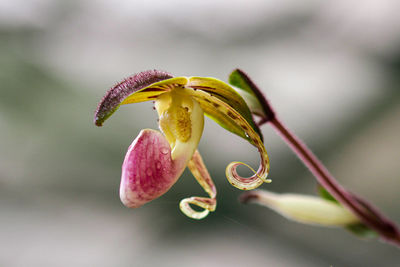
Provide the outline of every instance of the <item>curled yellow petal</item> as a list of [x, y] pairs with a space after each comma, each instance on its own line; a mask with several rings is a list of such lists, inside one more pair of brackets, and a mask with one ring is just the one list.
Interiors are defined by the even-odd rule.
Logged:
[[[256, 172], [252, 167], [244, 163], [240, 162], [231, 162], [226, 168], [226, 176], [229, 182], [234, 186], [239, 189], [244, 190], [251, 190], [256, 188], [260, 186], [263, 182], [269, 183], [272, 181], [269, 179], [264, 180], [260, 177], [258, 173], [262, 173], [266, 170], [260, 170], [260, 172]], [[237, 172], [237, 167], [239, 166], [242, 165], [248, 167], [254, 174], [254, 175], [248, 178], [244, 178], [240, 176]], [[259, 168], [263, 168], [262, 164]]]
[[[192, 95], [200, 104], [204, 111], [205, 109], [206, 114], [217, 117], [226, 122], [226, 125], [232, 126], [232, 128], [239, 132], [239, 135], [243, 136], [252, 144], [257, 147], [260, 155], [260, 165], [257, 171], [256, 171], [246, 164], [239, 162], [233, 162], [228, 165], [226, 169], [226, 175], [229, 182], [234, 186], [242, 190], [249, 190], [254, 189], [261, 185], [264, 182], [270, 184], [271, 180], [267, 178], [270, 166], [267, 152], [260, 136], [242, 115], [228, 104], [216, 97], [202, 90], [194, 90], [186, 89], [187, 93]], [[248, 178], [242, 177], [237, 173], [237, 166], [242, 165], [249, 167], [254, 173], [254, 175]], [[212, 109], [208, 108], [212, 104]]]
[[[196, 197], [198, 196], [183, 199], [180, 203], [180, 208], [183, 213], [189, 217], [195, 219], [202, 219], [207, 216], [210, 212], [215, 211], [216, 207], [216, 196], [217, 192], [214, 184], [206, 168], [199, 152], [196, 150], [188, 164], [188, 167], [198, 182], [208, 194], [210, 198], [202, 197]], [[196, 211], [192, 209], [190, 205], [195, 205], [204, 209], [203, 211]]]
[[[216, 202], [215, 199], [206, 198], [198, 197], [192, 197], [188, 198], [182, 199], [179, 205], [182, 212], [187, 216], [193, 219], [197, 219], [199, 220], [204, 218], [208, 215], [210, 211], [214, 211], [216, 206]], [[190, 206], [191, 204], [200, 207], [204, 209], [203, 211], [197, 211], [193, 210]]]

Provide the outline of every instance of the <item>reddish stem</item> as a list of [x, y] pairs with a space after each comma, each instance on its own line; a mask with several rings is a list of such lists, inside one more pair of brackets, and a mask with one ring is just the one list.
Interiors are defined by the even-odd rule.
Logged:
[[[400, 247], [400, 232], [396, 224], [379, 212], [376, 207], [359, 197], [345, 190], [328, 171], [322, 163], [300, 139], [287, 129], [281, 121], [277, 118], [274, 110], [270, 105], [267, 99], [259, 88], [246, 73], [239, 69], [235, 69], [233, 73], [239, 75], [240, 79], [250, 87], [264, 111], [264, 115], [256, 125], [260, 126], [266, 123], [270, 123], [285, 141], [288, 145], [309, 169], [313, 174], [318, 182], [338, 201], [354, 213], [360, 220], [363, 223], [378, 233], [382, 239], [399, 247]], [[246, 201], [248, 197], [253, 197], [255, 196], [247, 193], [242, 201]]]
[[360, 220], [363, 223], [380, 234], [381, 238], [388, 242], [400, 247], [400, 233], [396, 225], [381, 213], [373, 206], [364, 200], [345, 190], [335, 179], [329, 172], [322, 163], [301, 140], [285, 127], [283, 123], [275, 116], [269, 120], [260, 122], [259, 126], [264, 123], [270, 123], [273, 128], [278, 132], [288, 145], [309, 169], [313, 174], [318, 182], [337, 200], [355, 214]]

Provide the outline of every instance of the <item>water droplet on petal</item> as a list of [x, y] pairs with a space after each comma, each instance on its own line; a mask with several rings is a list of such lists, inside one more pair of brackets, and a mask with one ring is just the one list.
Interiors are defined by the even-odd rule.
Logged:
[[161, 164], [158, 160], [156, 163], [156, 168], [159, 169], [161, 168]]
[[163, 146], [160, 150], [162, 154], [166, 155], [166, 153], [167, 155], [169, 151], [168, 148], [164, 147]]
[[246, 138], [249, 138], [249, 135], [246, 131], [245, 134]]

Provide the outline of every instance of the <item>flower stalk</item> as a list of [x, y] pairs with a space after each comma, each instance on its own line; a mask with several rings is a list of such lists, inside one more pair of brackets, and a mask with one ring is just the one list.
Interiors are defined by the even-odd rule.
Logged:
[[282, 123], [283, 122], [276, 117], [267, 122], [273, 127], [293, 151], [307, 167], [319, 183], [322, 186], [337, 200], [344, 206], [350, 210], [366, 225], [380, 234], [381, 238], [400, 247], [400, 233], [396, 225], [381, 213], [374, 207], [366, 201], [344, 189], [329, 172], [319, 159], [313, 154], [309, 148]]
[[[351, 193], [338, 183], [338, 182], [323, 164], [305, 144], [293, 133], [289, 130], [281, 120], [277, 117], [275, 112], [261, 91], [249, 77], [247, 74], [240, 70], [235, 70], [238, 75], [247, 83], [258, 99], [265, 112], [258, 123], [258, 127], [264, 124], [270, 124], [274, 129], [309, 170], [314, 176], [320, 185], [334, 197], [337, 201], [356, 215], [360, 221], [371, 229], [378, 233], [381, 239], [396, 246], [400, 247], [400, 232], [396, 224], [384, 215], [375, 207], [355, 194]], [[247, 202], [252, 199], [258, 197], [255, 191], [241, 195], [241, 202]]]

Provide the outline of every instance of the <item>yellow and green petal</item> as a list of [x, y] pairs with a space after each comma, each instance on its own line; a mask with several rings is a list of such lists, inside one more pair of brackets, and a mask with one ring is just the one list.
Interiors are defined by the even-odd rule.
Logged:
[[226, 175], [229, 182], [236, 187], [242, 190], [250, 190], [258, 187], [264, 182], [268, 183], [272, 181], [267, 178], [269, 171], [269, 160], [267, 152], [259, 134], [254, 129], [250, 124], [240, 113], [225, 102], [207, 92], [200, 90], [196, 90], [186, 89], [186, 92], [194, 97], [194, 99], [198, 101], [206, 114], [212, 117], [218, 118], [219, 122], [222, 122], [224, 127], [230, 127], [231, 131], [236, 133], [244, 138], [257, 147], [260, 154], [260, 165], [257, 172], [250, 168], [255, 174], [252, 177], [244, 178], [239, 175], [236, 170], [238, 166], [243, 165], [249, 167], [248, 165], [240, 162], [233, 162], [228, 165], [226, 169]]
[[128, 104], [143, 102], [157, 99], [158, 96], [173, 89], [182, 87], [187, 83], [187, 78], [183, 77], [172, 78], [168, 79], [158, 82], [152, 84], [136, 92], [129, 95], [122, 101], [121, 105]]
[[[189, 217], [195, 219], [201, 219], [207, 216], [209, 212], [215, 211], [216, 207], [216, 197], [217, 193], [216, 188], [210, 176], [199, 152], [196, 150], [188, 164], [188, 167], [198, 182], [207, 193], [209, 196], [208, 198], [195, 196], [181, 200], [180, 204], [180, 208], [183, 213]], [[195, 205], [204, 209], [203, 211], [196, 211], [192, 209], [190, 205]]]
[[[258, 127], [254, 122], [249, 108], [245, 101], [239, 93], [234, 90], [231, 86], [217, 79], [208, 77], [189, 77], [186, 87], [196, 90], [200, 90], [206, 92], [212, 96], [222, 101], [227, 104], [238, 112], [259, 135], [262, 140], [262, 135]], [[207, 104], [205, 103], [201, 105], [210, 112], [205, 111], [207, 115], [223, 127], [228, 130], [242, 137], [243, 138], [248, 139], [242, 130], [238, 129], [238, 125], [235, 125], [235, 123], [231, 123], [222, 117], [220, 116], [218, 112], [211, 112], [215, 109], [219, 109], [216, 103], [211, 103]]]

